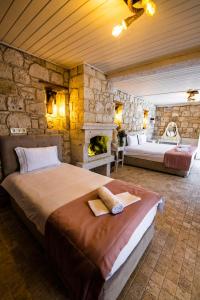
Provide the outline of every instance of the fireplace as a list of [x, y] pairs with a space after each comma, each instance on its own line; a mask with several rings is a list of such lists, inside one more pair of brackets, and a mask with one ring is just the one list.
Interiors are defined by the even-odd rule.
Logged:
[[107, 144], [109, 140], [109, 137], [105, 136], [99, 136], [99, 135], [91, 138], [90, 141], [88, 148], [88, 156], [90, 157], [94, 157], [94, 156], [102, 154], [107, 153]]
[[77, 132], [71, 132], [71, 137], [73, 133], [73, 139], [71, 139], [72, 162], [77, 165], [84, 168], [91, 169], [99, 168], [101, 166], [105, 166], [106, 171], [105, 174], [109, 176], [110, 170], [110, 164], [115, 158], [111, 155], [111, 151], [112, 131], [116, 126], [112, 124], [92, 123], [88, 123], [83, 125], [83, 127]]

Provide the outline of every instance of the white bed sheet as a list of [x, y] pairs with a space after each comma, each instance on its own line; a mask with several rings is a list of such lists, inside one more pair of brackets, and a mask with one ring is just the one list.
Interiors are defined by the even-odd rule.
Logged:
[[[28, 219], [35, 224], [38, 230], [44, 235], [45, 223], [52, 212], [63, 205], [109, 182], [113, 179], [67, 164], [62, 164], [59, 166], [41, 170], [25, 174], [14, 173], [6, 177], [6, 178], [2, 183], [2, 185], [16, 201], [19, 206], [24, 212]], [[155, 205], [148, 213], [132, 235], [125, 247], [121, 251], [115, 262], [109, 275], [107, 278], [108, 279], [115, 273], [126, 260], [137, 245], [146, 231], [152, 223], [155, 217], [157, 210], [157, 205]]]
[[6, 177], [2, 183], [2, 185], [15, 200], [19, 206], [24, 212], [27, 218], [36, 225], [36, 227], [40, 233], [44, 235], [46, 222], [51, 213], [52, 213], [57, 209], [67, 203], [90, 192], [111, 181], [113, 179], [89, 171], [66, 163], [63, 163], [57, 167], [53, 167], [31, 172], [25, 174], [21, 174], [17, 172]]
[[125, 147], [125, 155], [134, 157], [136, 158], [150, 160], [150, 161], [163, 162], [164, 160], [164, 154], [169, 150], [173, 149], [176, 146], [174, 145], [164, 144], [152, 143], [146, 142], [146, 143], [139, 145], [133, 146], [129, 146]]

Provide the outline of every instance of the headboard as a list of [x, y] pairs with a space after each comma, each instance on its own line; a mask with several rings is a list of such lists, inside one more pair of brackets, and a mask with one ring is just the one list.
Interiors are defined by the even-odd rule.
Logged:
[[18, 136], [0, 136], [0, 157], [2, 169], [3, 176], [5, 177], [14, 172], [18, 170], [19, 170], [19, 165], [17, 157], [14, 149], [19, 146], [20, 147], [24, 147], [28, 148], [53, 146], [57, 145], [58, 147], [58, 155], [60, 159], [61, 160], [62, 160], [61, 141], [61, 136], [59, 135], [22, 135]]

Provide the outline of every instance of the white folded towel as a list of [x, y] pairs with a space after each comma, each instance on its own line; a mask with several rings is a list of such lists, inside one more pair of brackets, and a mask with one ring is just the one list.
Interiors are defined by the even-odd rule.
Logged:
[[105, 205], [109, 210], [112, 214], [117, 214], [123, 211], [124, 207], [120, 200], [116, 195], [112, 194], [112, 192], [108, 189], [105, 187], [103, 186], [99, 188], [97, 192], [98, 192], [98, 195]]
[[[101, 199], [94, 199], [96, 200], [92, 200], [88, 201], [89, 206], [93, 212], [95, 216], [99, 216], [111, 213], [107, 207]], [[137, 196], [133, 195], [128, 192], [123, 192], [125, 193], [122, 193], [115, 195], [120, 201], [123, 205], [125, 207], [138, 201], [142, 199], [141, 198]]]

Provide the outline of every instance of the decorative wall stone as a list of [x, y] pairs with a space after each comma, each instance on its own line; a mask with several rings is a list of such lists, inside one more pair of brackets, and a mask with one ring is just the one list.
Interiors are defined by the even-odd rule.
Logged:
[[27, 129], [31, 128], [31, 120], [30, 115], [29, 117], [26, 113], [12, 112], [8, 115], [7, 122], [8, 129], [9, 128], [27, 128]]
[[17, 87], [12, 81], [1, 79], [1, 76], [0, 78], [0, 94], [9, 95], [17, 95]]
[[14, 49], [8, 48], [7, 48], [4, 53], [4, 61], [9, 64], [20, 67], [22, 67], [24, 62], [23, 55], [18, 51]]
[[59, 85], [63, 85], [63, 75], [59, 73], [55, 72], [51, 72], [50, 76], [50, 80], [51, 82]]
[[9, 111], [24, 111], [24, 103], [23, 98], [22, 98], [19, 96], [8, 96], [7, 101], [7, 106]]
[[27, 72], [28, 71], [26, 71], [23, 69], [21, 69], [17, 67], [15, 67], [13, 71], [14, 77], [14, 81], [17, 82], [21, 83], [25, 85], [29, 85], [30, 83], [30, 77]]
[[200, 133], [200, 104], [189, 104], [185, 105], [180, 105], [164, 107], [157, 107], [156, 110], [156, 118], [154, 134], [156, 138], [158, 138], [163, 135], [164, 132], [166, 127], [167, 127], [168, 123], [172, 121], [176, 123], [178, 127], [180, 135], [183, 138], [191, 138], [196, 139], [199, 137]]
[[123, 128], [128, 132], [135, 132], [141, 131], [143, 130], [144, 110], [146, 110], [149, 112], [148, 116], [147, 129], [145, 130], [147, 135], [149, 139], [152, 137], [153, 133], [153, 126], [150, 122], [150, 118], [155, 118], [155, 110], [156, 110], [155, 106], [151, 103], [140, 98], [136, 97], [133, 96], [119, 90], [116, 90], [115, 93], [114, 100], [117, 102], [123, 103], [123, 107], [122, 120]]
[[6, 63], [0, 62], [0, 78], [8, 79], [12, 80], [12, 68], [8, 65]]
[[40, 79], [50, 82], [50, 78], [54, 83], [62, 85], [65, 81], [65, 86], [68, 86], [68, 75], [69, 71], [61, 67], [54, 65], [43, 60], [22, 52], [0, 44], [0, 135], [9, 135], [11, 127], [20, 127], [27, 128], [28, 134], [58, 134], [62, 135], [63, 143], [63, 158], [66, 162], [70, 162], [70, 152], [69, 129], [69, 113], [68, 102], [66, 102], [66, 110], [67, 114], [64, 124], [64, 130], [56, 130], [54, 123], [52, 130], [47, 129], [46, 108], [45, 102], [46, 98], [45, 91], [45, 87], [43, 83], [39, 82]]
[[40, 103], [31, 103], [27, 105], [26, 106], [26, 111], [29, 113], [31, 113], [35, 115], [44, 115], [46, 113], [46, 109], [45, 104], [44, 102]]
[[8, 114], [7, 112], [0, 112], [0, 123], [1, 125], [6, 124], [6, 121]]
[[8, 110], [7, 109], [6, 102], [6, 96], [4, 95], [0, 95], [0, 111]]
[[29, 74], [34, 77], [38, 78], [45, 81], [49, 81], [49, 74], [48, 70], [44, 67], [38, 64], [35, 63], [30, 66]]

